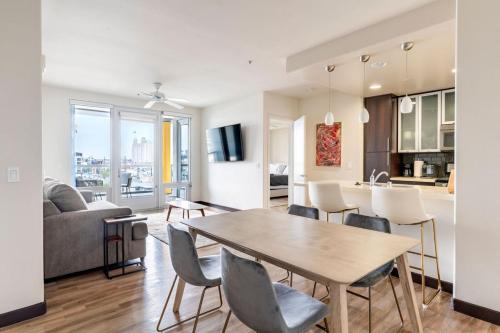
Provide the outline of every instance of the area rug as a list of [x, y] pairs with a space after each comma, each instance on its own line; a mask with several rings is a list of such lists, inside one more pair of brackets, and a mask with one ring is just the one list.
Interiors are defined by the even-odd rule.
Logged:
[[[176, 223], [177, 226], [187, 231], [188, 229], [185, 225], [175, 222], [180, 222], [183, 220], [182, 215], [182, 210], [173, 208], [168, 223], [166, 222], [167, 210], [160, 210], [148, 211], [141, 213], [149, 218], [147, 221], [149, 234], [164, 243], [168, 245], [167, 224], [170, 223]], [[198, 235], [196, 241], [196, 247], [199, 248], [205, 247], [217, 244], [217, 243], [205, 237]], [[213, 208], [205, 209], [205, 216], [215, 215], [226, 212], [226, 211]], [[190, 211], [190, 217], [193, 218], [201, 216], [201, 213], [197, 211]]]

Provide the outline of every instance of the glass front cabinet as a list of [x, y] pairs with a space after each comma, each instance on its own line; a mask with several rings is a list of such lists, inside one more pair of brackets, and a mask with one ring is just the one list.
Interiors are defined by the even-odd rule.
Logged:
[[441, 140], [440, 130], [441, 124], [453, 124], [455, 111], [454, 108], [454, 89], [440, 91], [410, 96], [414, 104], [412, 113], [405, 114], [399, 113], [399, 108], [402, 98], [398, 99], [398, 151], [402, 153], [409, 152], [440, 152], [440, 138]]

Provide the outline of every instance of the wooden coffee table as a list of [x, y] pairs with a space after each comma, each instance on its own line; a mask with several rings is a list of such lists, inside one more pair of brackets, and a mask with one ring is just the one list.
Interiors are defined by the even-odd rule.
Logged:
[[192, 210], [196, 210], [200, 211], [202, 216], [206, 216], [205, 215], [204, 209], [208, 208], [207, 206], [200, 204], [181, 199], [174, 199], [176, 200], [167, 201], [168, 206], [168, 211], [166, 220], [168, 223], [172, 209], [173, 208], [175, 208], [182, 209], [183, 215], [183, 220], [185, 216], [185, 212], [187, 212], [187, 217], [189, 220], [190, 216], [190, 211]]

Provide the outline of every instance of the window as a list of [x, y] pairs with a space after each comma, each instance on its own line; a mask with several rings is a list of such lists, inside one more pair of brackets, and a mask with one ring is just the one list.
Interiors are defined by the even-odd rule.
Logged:
[[102, 191], [106, 193], [105, 188], [110, 188], [111, 164], [110, 108], [93, 107], [74, 104], [72, 105], [73, 115], [73, 155], [73, 161], [74, 179], [76, 187], [90, 187], [97, 188], [102, 187]]

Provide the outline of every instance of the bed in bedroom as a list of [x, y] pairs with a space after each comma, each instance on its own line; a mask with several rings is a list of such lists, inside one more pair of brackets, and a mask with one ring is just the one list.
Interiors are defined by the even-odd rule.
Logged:
[[284, 197], [288, 196], [288, 177], [287, 166], [283, 164], [273, 165], [275, 164], [270, 164], [270, 198]]

